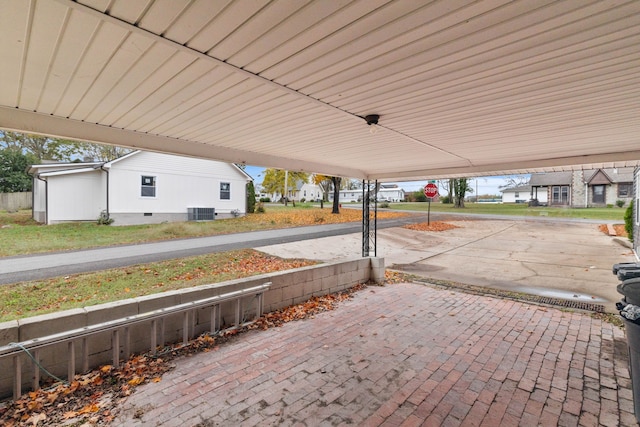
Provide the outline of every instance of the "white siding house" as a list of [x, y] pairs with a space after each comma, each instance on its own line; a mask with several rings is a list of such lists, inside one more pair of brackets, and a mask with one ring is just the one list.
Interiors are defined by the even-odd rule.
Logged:
[[150, 152], [137, 151], [110, 162], [55, 165], [33, 165], [29, 171], [34, 177], [34, 199], [33, 216], [37, 221], [49, 224], [70, 221], [96, 221], [103, 211], [118, 225], [153, 223], [188, 220], [190, 210], [192, 219], [202, 219], [213, 213], [216, 219], [246, 214], [246, 183], [252, 179], [235, 165], [222, 162]]
[[403, 189], [394, 184], [382, 184], [379, 189], [377, 193], [377, 201], [397, 202], [405, 201], [405, 193]]
[[303, 183], [299, 182], [296, 186], [296, 190], [289, 190], [289, 200], [300, 201], [303, 199], [306, 201], [320, 201], [323, 197], [323, 192], [320, 186], [315, 184], [307, 183]]
[[[528, 203], [532, 198], [531, 186], [529, 185], [507, 188], [500, 190], [502, 193], [502, 203]], [[546, 193], [541, 192], [538, 196], [539, 203], [546, 203], [547, 201]]]
[[[362, 189], [356, 189], [354, 190], [339, 190], [339, 200], [341, 203], [358, 202], [362, 201]], [[328, 200], [333, 203], [333, 190], [328, 195]]]

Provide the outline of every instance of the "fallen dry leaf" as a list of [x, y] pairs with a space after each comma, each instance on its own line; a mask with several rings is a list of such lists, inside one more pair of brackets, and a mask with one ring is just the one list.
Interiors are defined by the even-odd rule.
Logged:
[[425, 223], [409, 224], [402, 227], [408, 229], [419, 231], [430, 231], [439, 232], [457, 228], [461, 227], [447, 223], [438, 221], [433, 221], [435, 222]]

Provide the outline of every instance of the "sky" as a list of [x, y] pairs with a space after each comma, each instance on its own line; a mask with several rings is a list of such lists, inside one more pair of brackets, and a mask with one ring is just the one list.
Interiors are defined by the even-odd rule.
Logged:
[[[492, 176], [488, 177], [471, 178], [470, 185], [474, 190], [473, 194], [476, 194], [476, 188], [479, 195], [501, 195], [499, 186], [505, 185], [507, 177], [503, 176]], [[406, 182], [394, 182], [406, 192], [421, 191], [428, 182], [429, 181], [410, 181]], [[254, 180], [256, 184], [262, 183], [265, 167], [251, 166], [247, 165], [245, 170]], [[440, 192], [446, 194], [445, 190]]]

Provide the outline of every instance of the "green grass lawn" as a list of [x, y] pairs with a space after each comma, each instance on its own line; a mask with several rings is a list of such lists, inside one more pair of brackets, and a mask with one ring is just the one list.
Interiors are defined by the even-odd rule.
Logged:
[[[73, 250], [124, 244], [132, 244], [173, 239], [197, 237], [321, 224], [361, 221], [361, 212], [349, 209], [343, 210], [340, 215], [331, 215], [331, 204], [325, 204], [324, 209], [319, 209], [319, 205], [297, 203], [295, 208], [291, 203], [287, 208], [281, 205], [267, 205], [265, 213], [250, 214], [244, 217], [202, 222], [180, 222], [142, 225], [116, 226], [99, 225], [95, 222], [64, 223], [51, 225], [41, 225], [32, 220], [30, 210], [25, 210], [14, 213], [0, 212], [0, 257], [56, 251]], [[379, 213], [379, 218], [403, 215], [407, 214], [398, 212]]]
[[[593, 219], [611, 221], [618, 221], [624, 224], [624, 218], [625, 208], [611, 207], [613, 208], [579, 208], [557, 207], [529, 207], [525, 204], [511, 204], [469, 203], [465, 203], [465, 208], [461, 209], [454, 208], [452, 204], [431, 203], [431, 212], [438, 212], [476, 214], [485, 214], [542, 217], [542, 216], [551, 217], [585, 219]], [[419, 211], [427, 211], [429, 203], [393, 203], [389, 204], [389, 209]]]
[[[254, 214], [239, 218], [205, 222], [188, 222], [125, 226], [100, 226], [93, 222], [75, 223], [68, 223], [45, 226], [35, 223], [31, 218], [31, 211], [26, 210], [15, 213], [0, 212], [0, 256], [9, 256], [53, 251], [72, 250], [123, 244], [131, 244], [180, 238], [196, 237], [308, 225], [317, 225], [323, 223], [359, 220], [359, 214], [355, 214], [352, 209], [343, 209], [341, 216], [324, 215], [320, 218], [319, 213], [329, 213], [332, 205], [326, 202], [323, 210], [319, 210], [319, 205], [297, 203], [296, 206], [266, 205], [267, 214]], [[467, 203], [465, 209], [455, 209], [452, 204], [431, 203], [431, 211], [436, 212], [525, 216], [538, 216], [594, 219], [624, 223], [623, 217], [625, 209], [616, 207], [608, 208], [585, 208], [581, 209], [548, 207], [529, 207], [523, 204], [501, 204]], [[417, 211], [426, 211], [429, 203], [390, 203], [389, 208], [394, 210]]]

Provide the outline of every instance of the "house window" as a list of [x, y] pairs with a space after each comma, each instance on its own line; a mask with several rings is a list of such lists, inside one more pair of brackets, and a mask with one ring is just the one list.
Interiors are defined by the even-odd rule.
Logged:
[[230, 183], [225, 182], [221, 182], [220, 185], [220, 199], [223, 200], [230, 200]]
[[623, 197], [628, 198], [626, 197], [631, 197], [632, 191], [632, 183], [619, 183], [618, 186], [618, 197]]
[[552, 186], [552, 204], [556, 204], [567, 205], [569, 204], [569, 186]]
[[141, 197], [156, 197], [156, 176], [141, 176]]
[[519, 192], [515, 192], [515, 197], [518, 198], [519, 196]]

